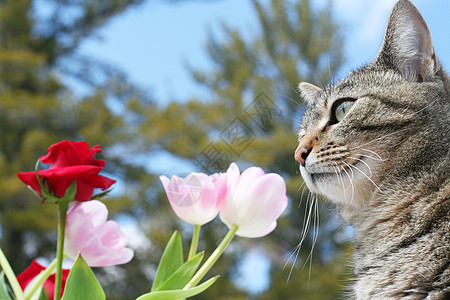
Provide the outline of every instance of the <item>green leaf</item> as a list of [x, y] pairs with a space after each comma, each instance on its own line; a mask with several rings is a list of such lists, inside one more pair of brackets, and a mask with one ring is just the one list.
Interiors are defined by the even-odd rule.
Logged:
[[67, 201], [73, 201], [77, 191], [77, 185], [76, 180], [71, 183], [71, 184], [65, 191], [64, 195], [62, 199], [66, 200]]
[[171, 237], [164, 251], [159, 264], [151, 290], [152, 291], [156, 291], [183, 263], [183, 254], [181, 238], [178, 232], [176, 230]]
[[103, 291], [94, 274], [89, 266], [81, 256], [80, 254], [79, 254], [68, 276], [62, 300], [101, 300], [106, 299]]
[[42, 289], [38, 300], [49, 300], [49, 299], [45, 293], [45, 291], [46, 290]]
[[0, 299], [3, 300], [11, 300], [10, 294], [9, 294], [8, 290], [8, 286], [6, 285], [5, 276], [4, 272], [2, 271], [0, 274]]
[[220, 276], [217, 276], [210, 279], [202, 284], [192, 288], [184, 290], [180, 289], [181, 290], [158, 291], [142, 295], [135, 300], [174, 300], [181, 299], [194, 296], [201, 293], [212, 285]]
[[195, 273], [203, 258], [204, 254], [205, 253], [201, 252], [196, 255], [190, 260], [185, 263], [174, 272], [157, 290], [157, 291], [182, 289], [190, 280]]
[[100, 193], [96, 194], [91, 197], [91, 200], [99, 200], [107, 196], [112, 190], [112, 187], [111, 189], [104, 191]]

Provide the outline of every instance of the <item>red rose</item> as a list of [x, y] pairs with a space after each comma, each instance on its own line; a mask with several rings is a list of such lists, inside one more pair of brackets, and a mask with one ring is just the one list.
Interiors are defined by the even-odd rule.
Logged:
[[[39, 274], [46, 269], [44, 266], [40, 265], [37, 261], [33, 260], [31, 264], [21, 273], [17, 277], [17, 279], [23, 291], [31, 281]], [[53, 274], [45, 281], [43, 286], [45, 293], [48, 298], [52, 300], [54, 297], [55, 278], [55, 274]], [[62, 296], [68, 275], [70, 271], [69, 269], [62, 269], [62, 277], [61, 296]]]
[[[46, 164], [51, 164], [50, 169], [38, 171], [40, 177], [51, 193], [57, 197], [63, 197], [67, 188], [76, 180], [77, 190], [75, 196], [75, 200], [83, 202], [90, 200], [93, 194], [94, 188], [100, 188], [104, 191], [117, 181], [97, 174], [102, 170], [105, 164], [104, 160], [94, 159], [95, 153], [102, 151], [98, 145], [89, 150], [89, 145], [85, 142], [62, 141], [52, 145], [48, 148], [48, 154], [40, 158], [40, 161]], [[41, 189], [35, 172], [21, 172], [16, 175], [26, 184], [42, 195]]]

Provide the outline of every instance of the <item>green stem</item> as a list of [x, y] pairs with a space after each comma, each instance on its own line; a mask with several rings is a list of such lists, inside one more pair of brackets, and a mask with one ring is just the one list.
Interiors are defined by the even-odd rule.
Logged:
[[35, 293], [42, 285], [48, 278], [53, 272], [56, 267], [57, 261], [56, 257], [47, 267], [44, 271], [39, 274], [41, 276], [39, 280], [40, 281], [34, 282], [33, 286], [28, 290], [28, 288], [27, 290], [25, 298], [27, 300], [32, 298]]
[[66, 219], [68, 207], [68, 201], [58, 201], [58, 229], [57, 254], [56, 272], [55, 281], [55, 285], [54, 300], [59, 300], [61, 296], [62, 271], [62, 265], [64, 257], [64, 252], [63, 254], [64, 247], [65, 227], [66, 223]]
[[0, 248], [0, 264], [11, 286], [15, 296], [17, 300], [24, 300], [25, 298], [23, 294], [22, 290], [12, 269], [9, 263], [2, 250]]
[[189, 252], [188, 256], [188, 260], [195, 256], [197, 249], [199, 238], [199, 236], [201, 225], [194, 225], [194, 229]]
[[214, 264], [219, 258], [224, 251], [235, 235], [238, 229], [238, 225], [232, 225], [232, 226], [222, 241], [213, 253], [187, 284], [184, 288], [185, 289], [191, 288], [196, 286], [202, 279], [211, 268]]

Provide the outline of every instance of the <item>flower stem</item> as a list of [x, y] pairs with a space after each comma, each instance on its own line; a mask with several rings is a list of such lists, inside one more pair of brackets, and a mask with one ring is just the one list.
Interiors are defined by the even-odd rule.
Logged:
[[194, 225], [194, 229], [189, 252], [188, 256], [188, 260], [195, 256], [197, 249], [199, 238], [199, 236], [201, 225]]
[[35, 284], [28, 290], [27, 288], [27, 292], [25, 298], [26, 300], [31, 299], [36, 291], [37, 291], [53, 272], [55, 268], [57, 263], [57, 259], [55, 258], [47, 267], [44, 271], [39, 274], [41, 276], [39, 281], [35, 282], [32, 282]]
[[62, 271], [62, 265], [64, 257], [64, 252], [63, 254], [64, 247], [65, 227], [66, 223], [66, 219], [68, 207], [68, 201], [58, 201], [58, 230], [57, 253], [57, 257], [55, 283], [54, 300], [59, 300], [61, 296]]
[[235, 235], [238, 229], [238, 225], [232, 225], [232, 226], [222, 241], [216, 249], [211, 255], [208, 259], [192, 278], [186, 285], [183, 289], [186, 289], [194, 287], [198, 284], [219, 258], [224, 251]]
[[23, 294], [22, 290], [12, 269], [9, 263], [2, 250], [0, 248], [0, 264], [11, 286], [15, 296], [17, 300], [24, 300], [25, 298]]

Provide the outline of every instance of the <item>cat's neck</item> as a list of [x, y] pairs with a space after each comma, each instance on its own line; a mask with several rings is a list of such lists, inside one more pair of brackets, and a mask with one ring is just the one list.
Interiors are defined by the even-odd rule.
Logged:
[[449, 288], [449, 282], [438, 282], [443, 272], [448, 272], [450, 257], [450, 177], [444, 175], [448, 170], [448, 159], [443, 158], [443, 162], [434, 172], [440, 176], [426, 175], [419, 179], [413, 173], [409, 178], [405, 178], [402, 187], [387, 182], [383, 182], [384, 192], [375, 193], [368, 206], [351, 219], [356, 229], [356, 236], [357, 244], [354, 254], [355, 292], [358, 299], [369, 299], [400, 298], [418, 294], [428, 295], [431, 286], [436, 291], [442, 291]]

